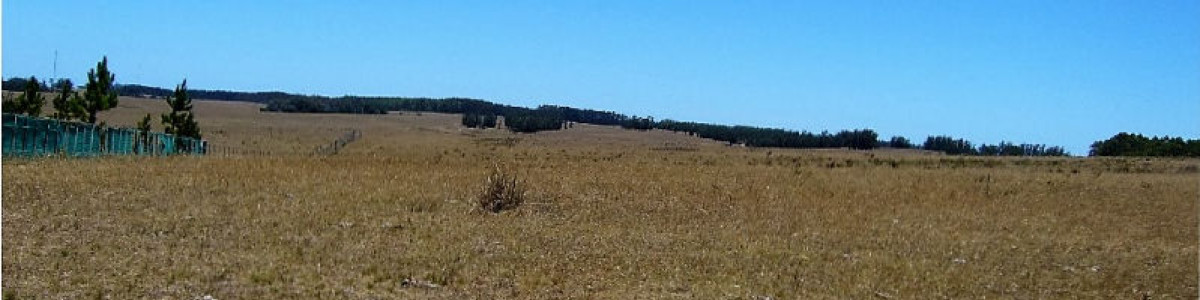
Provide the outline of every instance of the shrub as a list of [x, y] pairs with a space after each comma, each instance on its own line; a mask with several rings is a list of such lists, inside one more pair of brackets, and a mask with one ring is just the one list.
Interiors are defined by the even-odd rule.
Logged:
[[514, 176], [505, 172], [498, 167], [488, 176], [486, 185], [478, 199], [478, 204], [483, 210], [494, 213], [498, 213], [504, 210], [515, 209], [523, 203], [527, 192], [522, 181], [519, 180]]

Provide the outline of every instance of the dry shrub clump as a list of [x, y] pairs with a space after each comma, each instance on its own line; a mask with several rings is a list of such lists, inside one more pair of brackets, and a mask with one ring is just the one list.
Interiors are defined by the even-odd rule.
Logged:
[[494, 213], [517, 208], [523, 203], [527, 192], [523, 182], [513, 175], [497, 166], [487, 178], [486, 184], [478, 199], [478, 204], [483, 210]]

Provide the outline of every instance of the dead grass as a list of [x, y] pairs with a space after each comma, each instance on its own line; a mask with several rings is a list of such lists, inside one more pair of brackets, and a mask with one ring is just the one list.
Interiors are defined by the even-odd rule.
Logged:
[[485, 211], [493, 213], [499, 213], [505, 210], [510, 210], [518, 208], [523, 203], [528, 192], [523, 181], [497, 166], [487, 178], [482, 192], [477, 199], [480, 208]]
[[[235, 143], [254, 141], [271, 149], [305, 148], [334, 139], [342, 128], [363, 129], [363, 138], [331, 158], [302, 155], [206, 157], [9, 160], [3, 161], [3, 289], [32, 298], [195, 298], [210, 294], [218, 299], [322, 298], [752, 298], [1039, 298], [1196, 298], [1198, 274], [1197, 160], [1147, 159], [1006, 159], [942, 157], [908, 153], [727, 148], [697, 139], [660, 132], [635, 132], [599, 127], [572, 137], [570, 131], [533, 135], [457, 128], [455, 116], [438, 114], [369, 116], [259, 114], [246, 104], [197, 102], [202, 125], [214, 140]], [[536, 203], [499, 215], [474, 213], [479, 186], [498, 162], [520, 173]], [[108, 115], [116, 124], [153, 107], [123, 100], [128, 105]]]

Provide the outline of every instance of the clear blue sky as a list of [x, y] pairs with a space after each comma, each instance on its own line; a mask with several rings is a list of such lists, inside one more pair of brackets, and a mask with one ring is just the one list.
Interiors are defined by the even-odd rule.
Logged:
[[993, 144], [1002, 140], [1060, 145], [1077, 154], [1086, 154], [1087, 145], [1121, 131], [1200, 138], [1200, 1], [609, 1], [171, 1], [92, 1], [10, 0], [3, 3], [3, 76], [51, 76], [54, 52], [58, 50], [58, 75], [80, 82], [101, 56], [107, 55], [119, 82], [169, 87], [186, 78], [192, 88], [256, 91], [269, 90], [328, 95], [464, 96], [517, 105], [557, 104], [682, 120], [775, 127], [810, 131], [873, 128], [883, 136], [902, 135], [919, 142], [931, 134], [945, 134]]

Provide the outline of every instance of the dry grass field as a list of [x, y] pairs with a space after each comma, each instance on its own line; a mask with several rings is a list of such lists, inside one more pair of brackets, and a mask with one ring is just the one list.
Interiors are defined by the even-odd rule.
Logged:
[[[17, 299], [195, 299], [210, 295], [216, 299], [565, 298], [626, 299], [927, 299], [1004, 298], [1197, 299], [1200, 161], [1192, 159], [966, 158], [897, 151], [790, 150], [738, 148], [670, 132], [640, 132], [584, 125], [560, 132], [525, 134], [459, 128], [457, 115], [408, 113], [370, 116], [260, 113], [252, 103], [198, 101], [195, 106], [205, 136], [216, 145], [272, 151], [272, 155], [212, 155], [205, 157], [3, 160], [3, 291]], [[498, 214], [481, 212], [474, 203], [496, 165], [519, 177], [530, 191], [523, 207]], [[119, 108], [102, 116], [109, 124], [130, 126], [146, 113], [160, 114], [167, 106], [160, 101], [126, 98]], [[311, 156], [311, 149], [351, 128], [361, 130], [364, 136], [335, 156]]]

